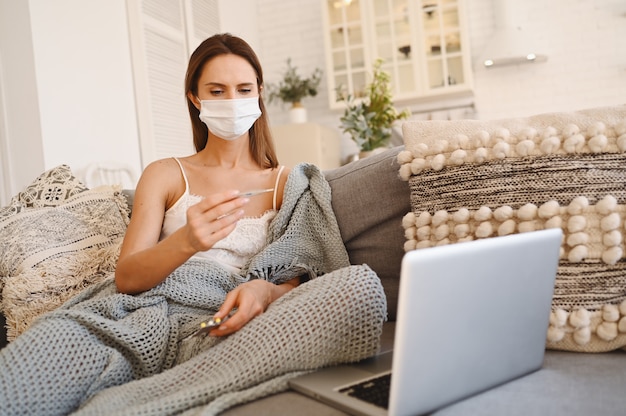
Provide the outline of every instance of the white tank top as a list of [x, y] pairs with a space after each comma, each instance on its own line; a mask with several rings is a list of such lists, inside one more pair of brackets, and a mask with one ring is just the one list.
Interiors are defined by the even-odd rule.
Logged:
[[[238, 221], [234, 230], [226, 237], [218, 242], [209, 250], [197, 253], [192, 257], [199, 258], [211, 259], [219, 262], [222, 266], [237, 274], [251, 257], [265, 247], [269, 223], [275, 217], [277, 210], [276, 192], [279, 179], [285, 166], [280, 166], [274, 187], [273, 208], [258, 217], [244, 217]], [[182, 165], [178, 159], [174, 158], [178, 164], [185, 182], [185, 191], [181, 196], [165, 213], [160, 238], [161, 240], [168, 236], [181, 227], [186, 224], [186, 213], [188, 208], [201, 200], [202, 196], [190, 194], [188, 181]]]

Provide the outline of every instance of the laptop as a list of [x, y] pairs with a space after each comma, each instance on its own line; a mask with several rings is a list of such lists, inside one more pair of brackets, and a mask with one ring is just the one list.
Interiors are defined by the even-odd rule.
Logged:
[[[292, 379], [289, 385], [295, 390], [353, 415], [417, 415], [427, 413], [540, 369], [543, 364], [546, 337], [562, 238], [561, 229], [549, 229], [410, 251], [405, 254], [402, 261], [397, 315], [393, 349], [357, 363], [324, 368]], [[361, 397], [377, 395], [379, 404], [374, 405]], [[378, 383], [387, 384], [388, 393], [377, 393]]]

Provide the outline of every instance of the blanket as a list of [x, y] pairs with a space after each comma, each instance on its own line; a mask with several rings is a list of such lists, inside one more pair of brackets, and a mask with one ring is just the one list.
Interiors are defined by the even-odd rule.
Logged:
[[[330, 189], [321, 172], [314, 165], [302, 164], [292, 170], [286, 184], [283, 205], [270, 225], [267, 247], [251, 259], [241, 274], [232, 274], [209, 260], [189, 260], [157, 287], [136, 296], [117, 293], [112, 276], [75, 297], [58, 309], [43, 316], [29, 329], [0, 353], [0, 403], [8, 404], [8, 414], [25, 412], [65, 414], [75, 411], [79, 414], [215, 414], [233, 405], [286, 389], [288, 379], [294, 375], [326, 365], [359, 360], [376, 353], [386, 313], [385, 295], [376, 274], [366, 266], [350, 266], [330, 202]], [[224, 338], [198, 337], [193, 334], [201, 321], [215, 313], [230, 290], [250, 279], [263, 279], [279, 284], [302, 274], [311, 280], [284, 295], [237, 333]]]

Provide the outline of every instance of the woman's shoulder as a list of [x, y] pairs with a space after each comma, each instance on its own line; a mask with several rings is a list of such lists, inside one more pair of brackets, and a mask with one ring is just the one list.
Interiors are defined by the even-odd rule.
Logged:
[[282, 178], [286, 178], [288, 176], [292, 169], [292, 167], [284, 165], [280, 165], [274, 169], [277, 169], [280, 174]]
[[181, 168], [178, 161], [184, 158], [175, 158], [171, 157], [167, 158], [159, 159], [149, 163], [142, 172], [142, 179], [148, 181], [157, 180], [155, 181], [166, 182], [173, 180], [178, 181], [180, 176]]
[[149, 163], [143, 171], [137, 187], [137, 192], [146, 193], [156, 197], [160, 195], [169, 201], [184, 191], [185, 187], [181, 173], [181, 169], [175, 158], [164, 158]]
[[160, 172], [168, 173], [175, 169], [180, 170], [177, 160], [179, 160], [183, 158], [167, 157], [169, 158], [165, 158], [156, 160], [149, 163], [143, 171], [151, 174], [162, 173]]

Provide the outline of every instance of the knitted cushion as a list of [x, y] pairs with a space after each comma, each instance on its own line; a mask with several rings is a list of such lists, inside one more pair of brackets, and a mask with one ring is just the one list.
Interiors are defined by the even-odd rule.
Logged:
[[[55, 189], [63, 190], [57, 195], [70, 196], [55, 206], [50, 206], [39, 198], [33, 198], [27, 207], [23, 204], [11, 214], [0, 218], [0, 286], [2, 293], [0, 308], [7, 318], [8, 338], [13, 339], [27, 328], [33, 320], [42, 313], [54, 309], [74, 294], [91, 284], [101, 280], [108, 271], [114, 270], [120, 245], [128, 222], [128, 210], [124, 197], [117, 188], [106, 186], [89, 190], [77, 181], [66, 165], [48, 172], [57, 172], [67, 170], [71, 174], [62, 177], [56, 176]], [[49, 178], [54, 175], [44, 174], [11, 201], [17, 201], [45, 177]], [[45, 199], [50, 193], [41, 191], [40, 196]]]
[[62, 203], [68, 198], [76, 194], [87, 190], [87, 187], [74, 176], [69, 166], [65, 165], [60, 165], [43, 173], [21, 192], [14, 196], [10, 201], [8, 206], [0, 208], [0, 219], [17, 213], [26, 208], [36, 208], [57, 206]]
[[626, 219], [626, 105], [567, 113], [552, 113], [523, 118], [488, 121], [467, 120], [451, 121], [418, 121], [404, 123], [405, 151], [399, 154], [400, 174], [409, 184], [411, 192], [411, 211], [403, 219], [407, 250], [547, 228], [562, 228], [564, 235], [546, 346], [553, 349], [594, 352], [626, 347], [626, 263], [623, 238]]

